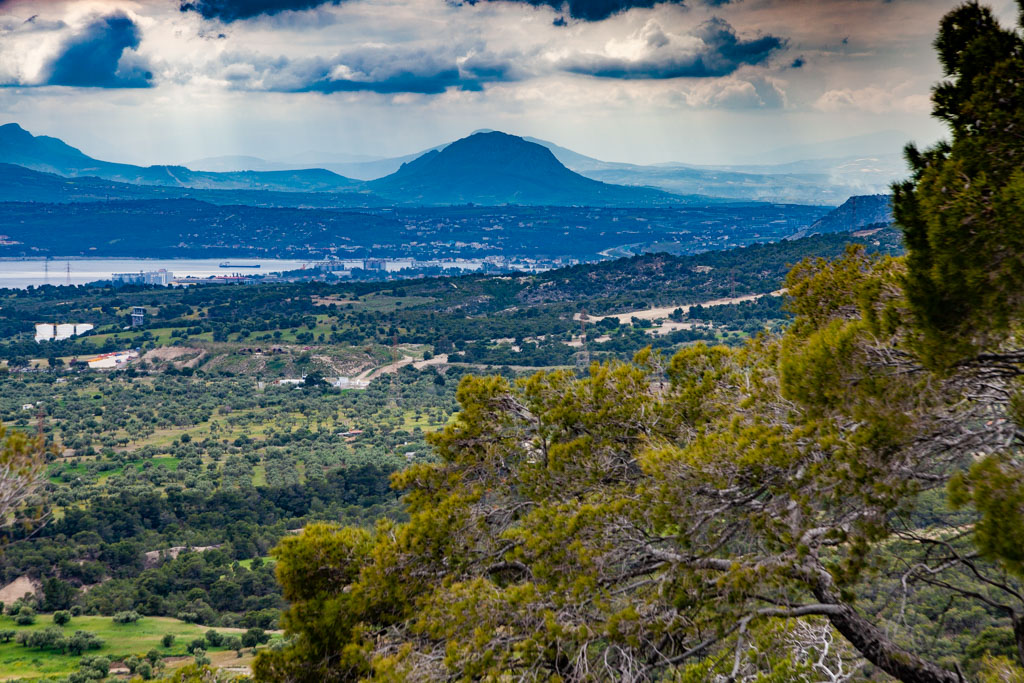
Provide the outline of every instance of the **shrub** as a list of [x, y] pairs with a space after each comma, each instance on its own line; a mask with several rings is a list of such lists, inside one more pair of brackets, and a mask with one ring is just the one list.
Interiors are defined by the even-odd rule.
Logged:
[[65, 610], [54, 612], [53, 617], [53, 621], [55, 625], [61, 626], [66, 625], [71, 619], [71, 613]]
[[86, 656], [81, 659], [79, 663], [79, 669], [72, 673], [68, 678], [69, 683], [91, 683], [92, 681], [101, 680], [105, 678], [109, 675], [110, 661], [107, 657], [99, 656]]
[[60, 629], [54, 625], [42, 630], [29, 632], [23, 644], [33, 648], [46, 650], [47, 649], [57, 650], [62, 652], [67, 648], [67, 643]]
[[224, 641], [224, 636], [220, 633], [210, 628], [205, 635], [206, 641], [210, 647], [218, 647], [222, 645]]
[[138, 613], [132, 610], [133, 611], [124, 611], [116, 613], [113, 617], [113, 622], [116, 624], [127, 624], [136, 622], [142, 617]]
[[88, 650], [100, 649], [103, 645], [103, 641], [93, 633], [79, 630], [66, 639], [66, 649], [68, 653], [77, 656]]
[[171, 648], [175, 640], [175, 635], [168, 633], [169, 634], [164, 634], [161, 640], [161, 643], [164, 648]]
[[206, 640], [203, 638], [196, 638], [191, 641], [186, 647], [186, 649], [189, 653], [194, 654], [198, 650], [205, 650]]
[[34, 624], [36, 620], [36, 614], [34, 609], [26, 604], [19, 606], [14, 620], [17, 625], [24, 626]]

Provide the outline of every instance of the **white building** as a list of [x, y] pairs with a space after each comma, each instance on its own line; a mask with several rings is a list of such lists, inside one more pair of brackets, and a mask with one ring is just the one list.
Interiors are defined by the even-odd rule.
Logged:
[[50, 341], [58, 341], [67, 339], [84, 333], [94, 328], [93, 324], [55, 324], [46, 323], [42, 324], [36, 324], [35, 342]]
[[87, 361], [90, 368], [95, 369], [111, 369], [125, 366], [130, 361], [138, 357], [137, 351], [119, 351], [110, 353], [102, 354]]
[[132, 273], [113, 273], [110, 280], [115, 284], [121, 285], [128, 284], [144, 284], [151, 285], [168, 286], [174, 278], [173, 273], [165, 269], [160, 269], [155, 271]]

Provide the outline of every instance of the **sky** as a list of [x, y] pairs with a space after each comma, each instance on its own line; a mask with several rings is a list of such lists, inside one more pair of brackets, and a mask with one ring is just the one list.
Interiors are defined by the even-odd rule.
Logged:
[[[204, 157], [245, 154], [277, 161], [300, 157], [343, 161], [347, 155], [394, 156], [415, 152], [485, 128], [538, 137], [610, 162], [723, 164], [790, 160], [795, 146], [812, 157], [819, 143], [857, 136], [864, 153], [899, 152], [898, 140], [930, 144], [944, 133], [930, 117], [929, 90], [942, 75], [931, 45], [942, 15], [959, 3], [943, 0], [413, 0], [0, 0], [0, 123], [15, 122], [33, 133], [59, 137], [97, 158], [143, 164], [178, 163]], [[988, 3], [1008, 25], [1017, 15], [1013, 0], [994, 0]]]

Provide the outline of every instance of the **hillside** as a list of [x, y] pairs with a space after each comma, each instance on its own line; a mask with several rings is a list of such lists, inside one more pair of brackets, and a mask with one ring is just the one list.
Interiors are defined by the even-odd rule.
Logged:
[[519, 137], [497, 132], [476, 133], [457, 141], [439, 151], [433, 150], [403, 165], [395, 173], [367, 184], [372, 191], [397, 201], [426, 205], [462, 204], [579, 205], [668, 205], [686, 203], [685, 198], [654, 189], [611, 185], [583, 177], [562, 165], [548, 149]]
[[45, 136], [34, 136], [13, 122], [0, 127], [0, 162], [68, 177], [95, 177], [107, 180], [134, 184], [211, 189], [290, 191], [335, 191], [352, 189], [358, 182], [324, 169], [312, 169], [277, 171], [242, 171], [226, 173], [194, 171], [182, 166], [161, 165], [145, 167], [97, 160], [56, 138]]
[[809, 233], [841, 232], [855, 230], [870, 226], [887, 225], [893, 222], [891, 202], [891, 195], [873, 195], [853, 196], [841, 205], [811, 225], [808, 229]]

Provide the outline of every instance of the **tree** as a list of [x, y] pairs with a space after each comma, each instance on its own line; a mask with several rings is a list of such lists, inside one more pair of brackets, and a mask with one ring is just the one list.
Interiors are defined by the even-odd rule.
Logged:
[[166, 633], [161, 637], [161, 643], [164, 648], [168, 648], [172, 647], [174, 642], [176, 638], [174, 634]]
[[69, 583], [55, 577], [47, 578], [43, 583], [43, 589], [44, 599], [42, 609], [46, 611], [66, 610], [70, 608], [74, 600], [78, 593], [78, 589]]
[[913, 171], [912, 178], [894, 187], [894, 216], [903, 229], [908, 250], [905, 292], [928, 351], [923, 356], [934, 363], [949, 364], [986, 347], [997, 347], [1024, 310], [1024, 266], [1019, 257], [1024, 248], [1024, 146], [1015, 132], [1024, 126], [1024, 85], [1018, 77], [1024, 67], [1024, 42], [1018, 32], [1001, 27], [990, 10], [971, 1], [946, 15], [935, 44], [947, 80], [935, 87], [933, 114], [949, 126], [953, 138], [922, 153], [910, 145], [905, 153]]
[[59, 626], [63, 626], [70, 622], [71, 616], [70, 612], [66, 611], [58, 611], [53, 614], [53, 623]]

